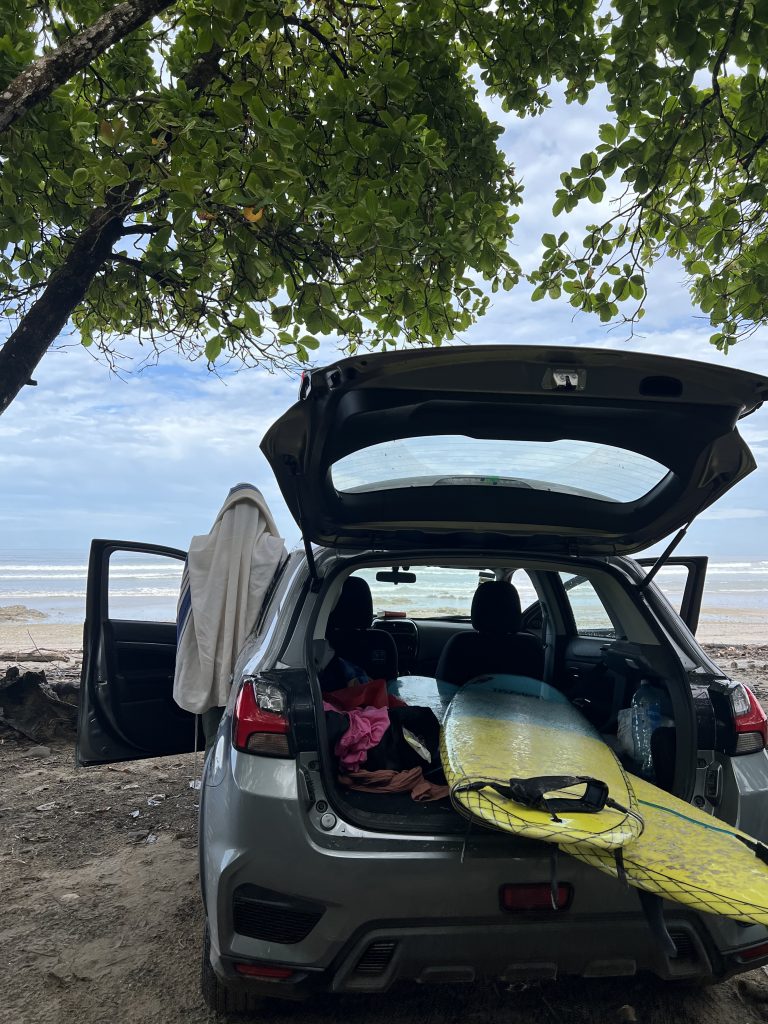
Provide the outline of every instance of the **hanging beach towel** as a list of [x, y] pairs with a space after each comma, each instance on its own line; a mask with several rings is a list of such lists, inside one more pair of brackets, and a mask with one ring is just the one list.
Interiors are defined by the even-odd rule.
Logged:
[[239, 484], [231, 490], [209, 533], [192, 538], [182, 579], [178, 608], [177, 653], [173, 693], [176, 704], [195, 715], [227, 704], [234, 664], [239, 651], [257, 619], [268, 585], [287, 552], [261, 492], [250, 484]]

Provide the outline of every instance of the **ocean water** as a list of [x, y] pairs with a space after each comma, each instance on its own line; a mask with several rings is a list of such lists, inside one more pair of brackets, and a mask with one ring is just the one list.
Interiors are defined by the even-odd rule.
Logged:
[[[74, 551], [0, 552], [0, 619], [10, 617], [2, 610], [14, 606], [21, 606], [41, 614], [33, 616], [35, 620], [52, 624], [78, 624], [84, 621], [87, 579], [87, 553]], [[183, 565], [181, 561], [151, 555], [120, 552], [111, 557], [109, 567], [109, 613], [112, 617], [154, 621], [174, 621], [176, 614], [176, 605]]]
[[[77, 625], [84, 620], [87, 576], [87, 553], [83, 551], [0, 551], [0, 620], [9, 621], [8, 607], [19, 606], [40, 613], [25, 620]], [[721, 639], [725, 642], [755, 641], [763, 631], [768, 643], [768, 560], [710, 561], [699, 632], [704, 639]], [[173, 622], [183, 563], [157, 556], [119, 552], [110, 559], [109, 572], [111, 617]], [[417, 582], [396, 585], [375, 582], [375, 569], [364, 573], [371, 583], [376, 611], [399, 610], [415, 616], [467, 614], [479, 579], [477, 570], [446, 570], [414, 567]], [[679, 607], [685, 581], [685, 570], [672, 567], [661, 570], [656, 580], [675, 608]], [[524, 607], [536, 599], [530, 580], [520, 571], [514, 578]], [[600, 626], [601, 607], [588, 599], [581, 604], [587, 621]]]

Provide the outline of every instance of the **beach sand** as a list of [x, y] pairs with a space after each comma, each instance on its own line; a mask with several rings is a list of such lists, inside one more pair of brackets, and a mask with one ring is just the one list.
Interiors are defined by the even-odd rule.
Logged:
[[[0, 730], [0, 776], [4, 779], [0, 806], [0, 897], [4, 910], [0, 936], [0, 958], [8, 973], [0, 1004], [14, 1024], [101, 1024], [119, 1019], [124, 1024], [208, 1024], [213, 1018], [201, 1002], [197, 981], [203, 918], [198, 889], [196, 844], [198, 792], [189, 785], [201, 773], [199, 753], [84, 769], [74, 766], [72, 737], [39, 748], [10, 730]], [[599, 1024], [620, 1020], [673, 1021], [677, 1024], [759, 1024], [767, 1019], [768, 975], [762, 969], [702, 991], [660, 984], [648, 977], [597, 981], [567, 981], [513, 993], [498, 984], [397, 988], [383, 996], [317, 997], [304, 1006], [270, 1007], [267, 1018], [275, 1024], [335, 1024], [362, 1018], [372, 1024], [419, 1024], [426, 1020], [480, 1024], [551, 1024], [552, 1020]], [[0, 675], [9, 664], [45, 673], [49, 680], [77, 680], [82, 656], [82, 626], [49, 623], [37, 616], [14, 614], [0, 621]], [[764, 701], [768, 701], [768, 629], [759, 621], [747, 632], [704, 630], [706, 651], [728, 674], [749, 684]]]
[[0, 652], [27, 652], [38, 650], [43, 653], [57, 652], [79, 658], [82, 654], [83, 625], [69, 624], [51, 624], [44, 622], [37, 622], [26, 624], [0, 622]]
[[[71, 739], [36, 747], [14, 733], [0, 731], [0, 901], [4, 909], [0, 931], [0, 961], [5, 965], [0, 1020], [26, 1024], [210, 1024], [215, 1017], [202, 1004], [198, 984], [203, 915], [199, 892], [196, 845], [199, 793], [189, 783], [200, 776], [201, 756], [192, 754], [81, 769], [75, 766]], [[768, 978], [762, 968], [707, 990], [660, 984], [648, 976], [584, 981], [566, 979], [520, 991], [494, 982], [457, 986], [399, 986], [380, 996], [317, 996], [301, 1006], [272, 1004], [257, 1017], [278, 1024], [330, 1024], [363, 1019], [368, 1024], [423, 1024], [426, 1020], [454, 1024], [553, 1024], [606, 1024], [629, 1021], [687, 1024], [765, 1024], [768, 1001]]]

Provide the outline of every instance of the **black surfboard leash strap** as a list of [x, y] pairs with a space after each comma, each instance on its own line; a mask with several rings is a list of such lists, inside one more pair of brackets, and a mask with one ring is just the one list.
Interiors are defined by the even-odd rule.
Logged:
[[[503, 797], [528, 808], [548, 811], [554, 822], [561, 823], [560, 813], [597, 813], [607, 807], [631, 816], [643, 824], [642, 816], [634, 810], [625, 807], [610, 797], [608, 785], [601, 780], [588, 776], [541, 776], [528, 778], [511, 778], [506, 782], [489, 778], [463, 781], [456, 784], [452, 789], [452, 793], [478, 792], [486, 788], [492, 789]], [[583, 784], [585, 788], [581, 796], [565, 797], [548, 797], [544, 794]]]

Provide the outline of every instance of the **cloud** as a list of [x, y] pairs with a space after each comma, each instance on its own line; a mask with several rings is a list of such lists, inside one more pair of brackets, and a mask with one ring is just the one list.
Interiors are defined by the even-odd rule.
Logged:
[[39, 388], [25, 390], [0, 420], [0, 478], [3, 482], [0, 513], [18, 524], [6, 534], [6, 545], [83, 547], [91, 536], [145, 540], [185, 547], [192, 534], [206, 531], [232, 483], [248, 479], [260, 486], [286, 534], [297, 535], [258, 444], [270, 423], [295, 399], [297, 381], [257, 370], [230, 376], [225, 382], [207, 372], [202, 364], [182, 365], [172, 356], [163, 366], [123, 380], [110, 375], [80, 351], [49, 352], [38, 371]]
[[736, 507], [723, 508], [715, 506], [704, 511], [700, 517], [703, 520], [729, 520], [738, 519], [742, 520], [763, 518], [768, 516], [768, 509]]

